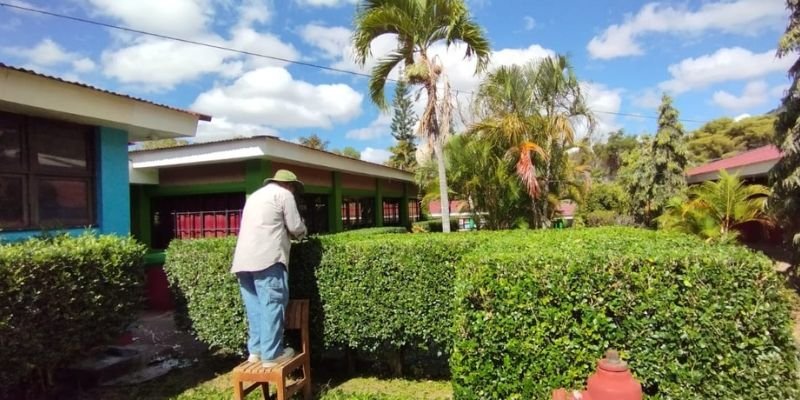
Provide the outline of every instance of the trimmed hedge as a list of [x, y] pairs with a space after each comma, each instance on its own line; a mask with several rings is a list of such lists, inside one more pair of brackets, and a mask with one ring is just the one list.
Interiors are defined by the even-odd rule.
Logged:
[[[290, 272], [291, 297], [312, 299], [312, 339], [316, 348], [347, 348], [389, 359], [428, 353], [424, 363], [446, 360], [449, 355], [456, 396], [463, 399], [547, 398], [552, 388], [581, 386], [606, 348], [619, 348], [652, 398], [797, 398], [797, 358], [789, 330], [790, 318], [781, 283], [767, 259], [739, 247], [709, 245], [685, 235], [617, 227], [544, 231], [517, 231], [403, 235], [329, 235], [293, 245]], [[235, 238], [172, 241], [165, 266], [171, 281], [184, 292], [198, 337], [217, 347], [233, 351], [242, 351], [247, 330], [235, 277], [228, 272]]]
[[496, 254], [472, 254], [458, 271], [455, 346], [450, 365], [457, 399], [548, 399], [552, 389], [559, 387], [580, 388], [594, 368], [596, 361], [608, 347], [619, 349], [651, 398], [676, 399], [699, 398], [774, 399], [798, 398], [797, 354], [790, 332], [789, 310], [781, 282], [766, 258], [740, 247], [707, 245], [689, 236], [621, 228], [603, 228], [541, 233], [527, 243], [525, 252], [515, 246]]
[[[450, 342], [450, 321], [452, 313], [453, 276], [460, 257], [476, 245], [477, 236], [461, 234], [424, 236], [420, 235], [356, 235], [345, 233], [318, 237], [293, 245], [289, 269], [291, 298], [311, 298], [311, 331], [314, 348], [345, 348], [376, 354], [385, 351], [413, 351], [434, 348], [442, 351], [437, 357], [445, 363]], [[173, 240], [167, 252], [165, 268], [171, 284], [186, 300], [188, 314], [197, 337], [210, 345], [228, 352], [243, 353], [246, 339], [246, 319], [235, 276], [229, 273], [235, 241], [235, 237], [187, 240]]]
[[113, 236], [96, 236], [88, 233], [77, 237], [59, 236], [48, 238], [37, 238], [15, 243], [0, 245], [0, 395], [14, 385], [32, 377], [37, 370], [47, 377], [55, 369], [71, 361], [84, 350], [114, 338], [134, 319], [142, 298], [141, 286], [143, 274], [141, 263], [146, 248], [132, 239]]

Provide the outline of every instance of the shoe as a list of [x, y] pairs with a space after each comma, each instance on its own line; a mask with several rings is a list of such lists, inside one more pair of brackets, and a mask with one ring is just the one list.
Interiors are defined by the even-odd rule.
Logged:
[[255, 354], [250, 354], [248, 357], [247, 362], [256, 363], [261, 361], [261, 359], [259, 355]]
[[262, 362], [262, 368], [272, 368], [285, 362], [291, 359], [295, 354], [295, 350], [290, 347], [286, 347], [281, 354], [277, 357], [271, 360], [266, 360]]

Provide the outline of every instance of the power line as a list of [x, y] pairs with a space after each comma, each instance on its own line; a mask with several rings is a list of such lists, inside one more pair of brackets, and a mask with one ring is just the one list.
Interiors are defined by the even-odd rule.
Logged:
[[[235, 53], [278, 61], [301, 66], [334, 72], [342, 73], [361, 77], [370, 78], [371, 75], [364, 73], [317, 64], [248, 51], [219, 45], [140, 30], [98, 21], [53, 12], [10, 3], [0, 2], [0, 6], [27, 12], [36, 13], [52, 17], [128, 32], [205, 47]], [[592, 110], [593, 112], [598, 113], [629, 117], [649, 119], [658, 119], [659, 116], [616, 112], [599, 110]], [[474, 92], [457, 89], [450, 89], [458, 93], [474, 95]], [[705, 123], [706, 121], [693, 120], [689, 119], [678, 119], [683, 122], [698, 123]], [[397, 82], [396, 79], [387, 78], [387, 81], [393, 82]]]

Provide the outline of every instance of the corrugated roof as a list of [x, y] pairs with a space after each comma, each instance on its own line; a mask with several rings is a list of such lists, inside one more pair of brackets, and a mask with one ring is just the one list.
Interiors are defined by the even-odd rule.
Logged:
[[354, 161], [381, 167], [388, 169], [400, 171], [410, 174], [410, 172], [395, 168], [385, 165], [349, 157], [324, 150], [317, 149], [299, 144], [283, 140], [275, 136], [269, 135], [257, 135], [252, 137], [240, 138], [225, 139], [214, 141], [210, 141], [195, 143], [191, 143], [186, 145], [156, 149], [141, 149], [129, 150], [129, 153], [140, 153], [175, 150], [177, 149], [224, 143], [243, 141], [258, 139], [274, 140], [293, 145], [309, 150], [328, 154]]
[[131, 100], [148, 104], [167, 109], [192, 115], [203, 121], [211, 121], [212, 117], [208, 115], [182, 109], [157, 103], [147, 100], [99, 88], [86, 84], [78, 82], [66, 80], [58, 77], [44, 74], [31, 70], [0, 63], [0, 69], [6, 69], [29, 74], [57, 81], [64, 83], [78, 86], [99, 92], [116, 96]]
[[690, 176], [698, 175], [706, 173], [735, 168], [780, 159], [782, 155], [779, 149], [773, 145], [768, 145], [743, 152], [733, 156], [721, 159], [702, 165], [695, 167], [689, 169], [686, 174]]

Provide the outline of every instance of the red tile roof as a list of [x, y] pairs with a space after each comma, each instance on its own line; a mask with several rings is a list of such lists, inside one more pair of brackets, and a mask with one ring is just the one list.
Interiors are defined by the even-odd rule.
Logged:
[[[456, 200], [452, 200], [448, 203], [450, 204], [449, 209], [450, 213], [457, 213], [468, 210], [468, 204], [466, 201]], [[429, 204], [429, 214], [441, 214], [441, 204], [440, 200], [432, 200]]]
[[198, 117], [199, 120], [206, 121], [211, 121], [212, 117], [208, 115], [203, 114], [178, 108], [161, 104], [127, 95], [106, 90], [82, 83], [73, 81], [66, 80], [57, 77], [44, 74], [31, 70], [12, 66], [0, 63], [0, 69], [6, 69], [29, 74], [85, 88], [99, 92], [108, 94], [139, 102], [145, 103], [170, 110], [188, 114]]
[[780, 159], [782, 155], [779, 149], [772, 145], [769, 145], [743, 152], [739, 154], [726, 158], [721, 159], [702, 165], [691, 168], [687, 171], [686, 175], [691, 176], [728, 169], [736, 168], [759, 163]]

